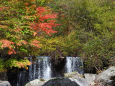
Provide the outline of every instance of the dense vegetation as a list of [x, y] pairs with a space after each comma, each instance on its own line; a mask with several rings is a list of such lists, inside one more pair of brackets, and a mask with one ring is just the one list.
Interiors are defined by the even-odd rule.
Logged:
[[2, 71], [4, 67], [10, 68], [15, 67], [20, 67], [18, 68], [25, 67], [27, 70], [27, 65], [30, 65], [30, 62], [24, 57], [31, 56], [45, 55], [49, 55], [56, 54], [52, 56], [58, 57], [63, 56], [79, 56], [83, 59], [84, 63], [84, 67], [86, 72], [94, 72], [99, 71], [111, 65], [115, 65], [114, 60], [115, 62], [115, 7], [115, 3], [111, 0], [1, 0], [0, 3], [0, 58], [1, 56], [0, 63], [0, 70]]

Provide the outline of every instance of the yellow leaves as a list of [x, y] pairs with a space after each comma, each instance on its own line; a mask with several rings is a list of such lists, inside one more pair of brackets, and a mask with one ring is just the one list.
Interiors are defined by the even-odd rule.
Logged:
[[5, 25], [4, 25], [0, 25], [0, 28], [4, 28], [5, 29], [9, 27]]
[[24, 61], [18, 62], [15, 64], [19, 67], [17, 68], [26, 68], [24, 69], [28, 70], [28, 67], [26, 67], [32, 64], [30, 61], [26, 60]]
[[5, 64], [6, 67], [10, 67], [10, 68], [14, 67], [21, 68], [26, 68], [24, 69], [28, 70], [28, 66], [32, 64], [28, 59], [23, 59], [19, 60], [15, 59], [10, 59], [6, 61]]

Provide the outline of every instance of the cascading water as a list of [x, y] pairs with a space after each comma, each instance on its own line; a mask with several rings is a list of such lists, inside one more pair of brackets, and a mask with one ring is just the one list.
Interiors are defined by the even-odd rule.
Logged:
[[35, 79], [42, 79], [40, 78], [45, 79], [49, 79], [53, 77], [63, 77], [64, 73], [67, 73], [76, 71], [80, 73], [81, 74], [83, 74], [83, 68], [80, 67], [83, 67], [83, 64], [80, 58], [78, 57], [66, 57], [65, 66], [63, 66], [63, 71], [59, 72], [55, 72], [58, 71], [53, 68], [52, 69], [52, 65], [50, 61], [50, 57], [46, 56], [40, 56], [34, 61], [33, 62], [31, 57], [30, 60], [32, 63], [33, 64], [29, 66], [29, 70], [27, 71], [25, 70], [19, 73], [18, 76], [18, 80], [16, 85], [12, 85], [15, 86], [23, 86], [29, 81], [31, 81]]
[[[48, 79], [52, 77], [57, 77], [57, 75], [53, 74], [54, 72], [51, 67], [50, 57], [46, 56], [41, 56], [36, 59], [38, 60], [35, 60], [31, 66], [29, 68], [29, 81], [36, 79], [41, 79], [39, 78]], [[80, 73], [81, 75], [83, 73], [83, 69], [81, 68], [83, 65], [83, 64], [80, 58], [78, 57], [66, 57], [66, 62], [65, 67], [63, 73], [67, 73], [76, 71]], [[30, 61], [32, 61], [31, 59]]]
[[65, 70], [66, 73], [77, 71], [78, 73], [83, 74], [83, 63], [79, 57], [66, 57], [66, 61]]
[[29, 67], [29, 79], [30, 81], [34, 79], [41, 79], [39, 78], [47, 79], [51, 78], [51, 65], [49, 57], [45, 56], [44, 57], [40, 56], [41, 57], [38, 57], [36, 61], [32, 62], [34, 63]]

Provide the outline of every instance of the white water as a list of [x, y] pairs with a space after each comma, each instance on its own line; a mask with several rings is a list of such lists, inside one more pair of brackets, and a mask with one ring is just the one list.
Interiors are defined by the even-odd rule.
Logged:
[[78, 57], [68, 57], [67, 56], [66, 61], [65, 69], [67, 73], [76, 71], [80, 73], [83, 73], [83, 71], [81, 67], [83, 66], [83, 64], [80, 58]]
[[30, 80], [44, 78], [42, 79], [47, 79], [51, 78], [51, 64], [49, 60], [49, 57], [41, 57], [43, 56], [37, 58], [39, 59], [37, 60], [30, 66], [29, 71], [29, 76]]
[[[31, 80], [43, 78], [44, 79], [50, 79], [52, 77], [52, 73], [53, 73], [51, 69], [53, 68], [51, 68], [50, 57], [46, 56], [39, 56], [41, 57], [37, 57], [39, 58], [35, 61], [33, 63], [29, 68], [29, 78], [30, 82]], [[63, 73], [67, 73], [76, 71], [80, 73], [83, 73], [83, 69], [79, 68], [82, 66], [83, 66], [83, 64], [79, 57], [66, 57], [66, 62], [65, 66], [64, 71]], [[31, 58], [30, 61], [32, 61]], [[55, 77], [54, 75], [53, 77]]]

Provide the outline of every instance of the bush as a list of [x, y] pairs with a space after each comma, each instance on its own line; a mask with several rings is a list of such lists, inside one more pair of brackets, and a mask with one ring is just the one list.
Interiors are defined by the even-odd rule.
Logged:
[[4, 64], [4, 63], [3, 59], [0, 59], [0, 72], [5, 71]]
[[[84, 55], [82, 55], [84, 62], [84, 66], [86, 67], [84, 67], [87, 73], [88, 72], [92, 72], [96, 71], [94, 72], [102, 70], [104, 68], [108, 67], [110, 64], [109, 59], [110, 61], [111, 57], [113, 57], [115, 54], [114, 49], [115, 51], [115, 47], [113, 47], [113, 40], [106, 38], [101, 39], [97, 37], [92, 40], [89, 40], [85, 45], [84, 43], [83, 52], [84, 50]], [[86, 70], [87, 69], [89, 70]]]
[[[77, 51], [77, 52], [81, 52], [78, 54], [83, 58], [86, 71], [89, 72], [96, 72], [96, 70], [101, 70], [105, 67], [109, 66], [109, 59], [110, 61], [111, 57], [114, 57], [115, 53], [114, 54], [115, 48], [114, 44], [115, 40], [114, 38], [115, 34], [115, 29], [114, 31], [115, 25], [114, 27], [115, 19], [115, 10], [114, 3], [110, 0], [72, 0], [57, 0], [55, 9], [60, 12], [60, 15], [64, 15], [66, 23], [64, 23], [66, 27], [66, 33], [68, 30], [68, 34], [71, 34], [72, 31], [75, 31], [74, 37], [75, 37], [74, 41], [78, 41], [80, 43], [80, 47], [79, 51], [78, 51], [77, 46], [75, 51], [70, 50], [72, 49], [71, 48], [68, 50], [72, 51], [72, 52], [68, 53], [70, 54], [73, 52]], [[76, 42], [74, 45], [79, 46]], [[72, 40], [71, 42], [73, 42]], [[52, 6], [53, 8], [53, 5]], [[70, 44], [71, 46], [71, 43]], [[69, 47], [69, 44], [68, 45]]]

